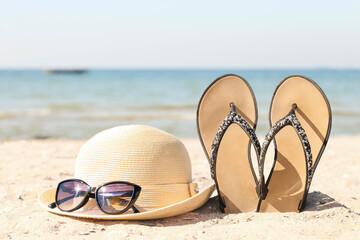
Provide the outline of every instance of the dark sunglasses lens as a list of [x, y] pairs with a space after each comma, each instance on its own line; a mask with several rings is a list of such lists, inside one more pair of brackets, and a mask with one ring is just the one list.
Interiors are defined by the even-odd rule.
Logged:
[[131, 200], [134, 192], [134, 186], [128, 184], [122, 183], [112, 183], [114, 184], [110, 184], [100, 187], [98, 190], [97, 194], [97, 198], [99, 205], [99, 206], [104, 212], [114, 214], [114, 213], [118, 213], [125, 209], [127, 207]]
[[69, 211], [76, 208], [77, 207], [82, 203], [86, 196], [88, 188], [86, 184], [76, 181], [67, 181], [59, 185], [56, 200], [57, 204], [60, 209], [65, 211]]

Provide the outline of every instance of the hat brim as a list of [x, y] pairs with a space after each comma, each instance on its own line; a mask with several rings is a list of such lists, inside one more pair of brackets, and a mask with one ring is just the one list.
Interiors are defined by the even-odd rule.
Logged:
[[205, 204], [210, 197], [213, 192], [215, 188], [214, 183], [206, 188], [204, 190], [189, 198], [180, 202], [164, 207], [157, 209], [149, 211], [137, 213], [128, 213], [117, 215], [111, 215], [103, 213], [95, 214], [91, 214], [91, 211], [83, 211], [82, 209], [72, 212], [65, 212], [61, 211], [57, 208], [52, 209], [48, 207], [49, 204], [55, 201], [55, 196], [56, 188], [49, 189], [42, 192], [38, 198], [38, 201], [41, 207], [45, 208], [48, 211], [56, 214], [74, 217], [85, 218], [97, 219], [104, 220], [147, 220], [164, 218], [171, 217], [179, 215], [195, 210]]

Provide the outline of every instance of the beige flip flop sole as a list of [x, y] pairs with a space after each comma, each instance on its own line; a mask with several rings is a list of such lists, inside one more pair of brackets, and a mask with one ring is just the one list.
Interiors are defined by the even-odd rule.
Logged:
[[[247, 212], [256, 210], [258, 202], [258, 198], [255, 190], [257, 182], [252, 166], [250, 158], [250, 144], [249, 137], [239, 125], [235, 124], [231, 124], [226, 131], [223, 136], [218, 149], [216, 165], [216, 174], [215, 181], [218, 193], [225, 205], [223, 211], [229, 213]], [[205, 153], [209, 161], [210, 160], [212, 144], [220, 126], [230, 111], [229, 103], [234, 103], [237, 113], [248, 122], [251, 127], [255, 130], [257, 119], [257, 110], [256, 101], [252, 90], [248, 83], [242, 78], [236, 75], [224, 75], [216, 80], [206, 89], [199, 102], [197, 113], [197, 124], [199, 137]]]
[[[271, 126], [276, 122], [288, 114], [291, 109], [293, 104], [296, 104], [295, 114], [306, 133], [311, 148], [313, 163], [312, 168], [314, 172], [326, 145], [330, 134], [331, 124], [331, 112], [330, 105], [325, 94], [317, 84], [310, 79], [303, 76], [289, 76], [280, 83], [275, 91], [271, 104], [269, 117]], [[275, 135], [275, 157], [274, 164], [267, 181], [268, 193], [265, 200], [262, 201], [259, 210], [261, 212], [299, 212], [303, 208], [306, 201], [307, 194], [310, 183], [307, 183], [309, 177], [307, 164], [302, 144], [296, 132], [292, 126], [286, 126]]]

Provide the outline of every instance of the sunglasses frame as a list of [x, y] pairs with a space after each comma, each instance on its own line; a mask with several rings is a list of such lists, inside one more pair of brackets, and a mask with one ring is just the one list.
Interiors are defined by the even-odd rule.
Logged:
[[[94, 198], [99, 209], [106, 214], [115, 215], [121, 214], [127, 211], [131, 208], [133, 208], [134, 212], [135, 213], [139, 212], [134, 206], [134, 204], [139, 196], [141, 191], [141, 187], [135, 184], [129, 182], [123, 181], [113, 181], [102, 184], [96, 187], [92, 187], [84, 181], [79, 179], [73, 178], [69, 179], [67, 179], [60, 182], [59, 182], [56, 190], [55, 199], [55, 203], [59, 210], [66, 212], [71, 212], [77, 210], [82, 207], [86, 205], [90, 198]], [[122, 210], [118, 212], [114, 213], [105, 212], [100, 206], [97, 196], [98, 196], [98, 190], [102, 187], [112, 184], [117, 184], [117, 183], [130, 185], [134, 187], [134, 191], [133, 191], [131, 199], [127, 206]], [[70, 181], [75, 181], [84, 184], [87, 188], [86, 195], [80, 204], [74, 208], [69, 210], [64, 210], [60, 208], [57, 199], [58, 193], [60, 189], [61, 184], [65, 183], [66, 182], [72, 182]], [[49, 204], [49, 207], [53, 208], [51, 207], [55, 204]]]

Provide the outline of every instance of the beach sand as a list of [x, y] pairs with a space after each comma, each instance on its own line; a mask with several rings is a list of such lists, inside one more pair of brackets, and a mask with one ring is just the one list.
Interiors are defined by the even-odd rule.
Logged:
[[[76, 154], [85, 140], [73, 140], [61, 139], [0, 141], [0, 239], [155, 239], [360, 239], [360, 134], [349, 136], [332, 136], [315, 174], [308, 198], [308, 205], [302, 213], [255, 213], [221, 214], [215, 194], [201, 209], [172, 218], [148, 221], [105, 221], [85, 220], [60, 216], [47, 212], [38, 205], [37, 198], [42, 191], [50, 187], [55, 187], [59, 181], [73, 176]], [[208, 164], [198, 139], [183, 139], [192, 160], [193, 174], [193, 180], [203, 188], [211, 183]]]

